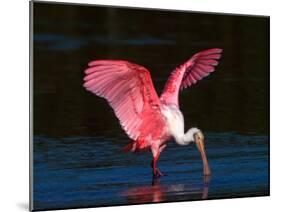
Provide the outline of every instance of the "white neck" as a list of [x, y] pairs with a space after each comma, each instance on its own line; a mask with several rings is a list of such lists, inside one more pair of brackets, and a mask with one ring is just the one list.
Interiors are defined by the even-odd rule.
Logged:
[[175, 140], [177, 144], [182, 145], [187, 145], [192, 142], [194, 142], [194, 134], [200, 131], [198, 128], [190, 128], [186, 133], [181, 135], [175, 136]]
[[169, 132], [173, 137], [178, 145], [187, 145], [191, 142], [194, 142], [194, 134], [200, 131], [199, 129], [195, 128], [190, 128], [184, 135], [184, 118], [181, 112], [177, 106], [173, 105], [167, 105], [163, 104], [161, 110], [163, 116], [165, 117], [169, 131]]

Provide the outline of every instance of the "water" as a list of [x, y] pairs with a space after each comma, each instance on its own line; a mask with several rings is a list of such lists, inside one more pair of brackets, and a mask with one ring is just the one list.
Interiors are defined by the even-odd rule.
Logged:
[[[171, 12], [167, 15], [164, 11], [118, 9], [41, 3], [36, 3], [34, 13], [34, 27], [33, 116], [34, 176], [33, 191], [34, 209], [38, 210], [132, 204], [159, 202], [183, 201], [269, 195], [269, 96], [268, 92], [269, 68], [269, 24], [267, 18], [256, 17], [215, 15]], [[186, 131], [191, 126], [200, 128], [206, 136], [206, 150], [212, 173], [211, 177], [205, 179], [202, 174], [202, 163], [199, 153], [193, 144], [184, 147], [178, 146], [172, 141], [168, 141], [168, 146], [160, 156], [159, 167], [166, 175], [158, 180], [152, 178], [150, 166], [151, 153], [136, 154], [125, 153], [121, 150], [129, 141], [112, 110], [105, 101], [86, 91], [82, 86], [85, 68], [88, 62], [94, 59], [120, 59], [127, 60], [143, 65], [150, 70], [156, 91], [160, 94], [167, 79], [173, 68], [185, 61], [196, 52], [217, 46], [225, 51], [215, 72], [194, 86], [181, 92], [180, 97], [180, 108], [185, 118]]]
[[212, 173], [211, 177], [203, 179], [202, 166], [200, 156], [194, 144], [184, 147], [178, 146], [173, 142], [169, 142], [168, 146], [161, 156], [159, 163], [159, 167], [166, 175], [158, 180], [153, 180], [150, 168], [151, 155], [149, 153], [139, 154], [123, 153], [122, 148], [127, 142], [126, 138], [119, 137], [110, 139], [105, 137], [64, 137], [60, 138], [41, 136], [35, 136], [35, 153], [34, 158], [36, 162], [34, 170], [34, 205], [36, 209], [51, 209], [69, 207], [74, 208], [78, 207], [132, 204], [158, 202], [191, 200], [268, 195], [268, 148], [266, 144], [269, 138], [264, 135], [242, 135], [235, 133], [229, 132], [225, 133], [206, 133], [207, 140], [206, 147]]

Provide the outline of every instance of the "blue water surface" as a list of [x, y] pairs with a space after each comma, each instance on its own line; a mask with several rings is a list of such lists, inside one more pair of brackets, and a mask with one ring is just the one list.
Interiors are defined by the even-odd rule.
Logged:
[[269, 195], [268, 156], [268, 136], [262, 135], [242, 135], [232, 132], [226, 133], [206, 133], [206, 139], [207, 154], [212, 172], [211, 176], [207, 178], [202, 176], [202, 163], [199, 154], [194, 144], [185, 147], [177, 146], [174, 142], [170, 142], [160, 158], [159, 167], [166, 175], [159, 179], [153, 179], [149, 164], [151, 160], [151, 153], [135, 154], [122, 152], [122, 147], [129, 141], [124, 137], [111, 138], [101, 137], [58, 137], [34, 136], [35, 147], [34, 162], [34, 209], [43, 209], [68, 208], [110, 205], [116, 205], [174, 201], [207, 199], [265, 195]]

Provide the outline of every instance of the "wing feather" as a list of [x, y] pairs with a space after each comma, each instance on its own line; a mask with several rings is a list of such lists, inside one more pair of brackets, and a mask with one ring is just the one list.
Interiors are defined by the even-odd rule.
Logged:
[[[160, 102], [157, 94], [154, 88], [149, 71], [143, 67], [126, 61], [114, 60], [97, 60], [88, 63], [89, 67], [85, 71], [84, 83], [83, 86], [89, 91], [101, 97], [105, 98], [113, 109], [120, 122], [120, 124], [131, 139], [135, 140], [139, 137], [144, 137], [148, 136], [152, 137], [157, 137], [159, 132], [166, 126], [160, 110]], [[153, 127], [148, 127], [152, 123], [153, 123]]]
[[202, 51], [194, 55], [186, 62], [175, 69], [171, 74], [166, 84], [162, 94], [160, 98], [161, 102], [168, 104], [174, 104], [178, 106], [178, 94], [179, 90], [189, 87], [210, 74], [210, 73], [215, 71], [215, 66], [219, 65], [217, 60], [221, 58], [222, 49], [216, 48]]

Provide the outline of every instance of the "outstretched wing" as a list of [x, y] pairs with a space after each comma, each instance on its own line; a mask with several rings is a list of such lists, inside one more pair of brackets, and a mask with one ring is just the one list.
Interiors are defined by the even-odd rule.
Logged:
[[216, 69], [213, 67], [219, 64], [217, 60], [221, 57], [222, 49], [217, 48], [213, 48], [208, 50], [202, 51], [196, 54], [192, 57], [186, 62], [175, 69], [171, 74], [164, 88], [164, 90], [160, 98], [161, 101], [167, 104], [174, 104], [178, 106], [178, 96], [179, 90], [189, 87], [193, 84], [207, 76]]
[[135, 140], [141, 136], [149, 136], [153, 137], [162, 130], [164, 123], [162, 115], [161, 115], [159, 106], [160, 102], [157, 94], [154, 88], [149, 71], [143, 67], [136, 64], [133, 64], [126, 61], [114, 60], [97, 60], [89, 63], [89, 68], [85, 70], [84, 87], [95, 94], [106, 99], [114, 111], [119, 120], [122, 127], [131, 139]]

